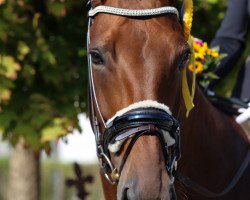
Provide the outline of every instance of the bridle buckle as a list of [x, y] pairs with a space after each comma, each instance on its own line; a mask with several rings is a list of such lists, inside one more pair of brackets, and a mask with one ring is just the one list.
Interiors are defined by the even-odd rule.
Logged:
[[102, 145], [98, 145], [97, 148], [97, 154], [99, 161], [99, 165], [109, 183], [113, 185], [117, 183], [119, 179], [120, 176], [116, 168], [115, 169], [111, 161], [108, 156], [104, 153]]

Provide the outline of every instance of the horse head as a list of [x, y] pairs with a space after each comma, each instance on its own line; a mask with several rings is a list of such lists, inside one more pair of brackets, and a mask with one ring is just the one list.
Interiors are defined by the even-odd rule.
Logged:
[[[97, 145], [97, 152], [101, 162], [101, 166], [106, 176], [112, 183], [117, 182], [117, 199], [170, 199], [174, 197], [173, 180], [172, 171], [178, 155], [174, 155], [174, 148], [178, 147], [178, 134], [179, 126], [177, 120], [181, 98], [181, 70], [189, 62], [190, 48], [184, 35], [174, 0], [150, 0], [130, 1], [120, 0], [115, 1], [109, 0], [93, 0], [91, 6], [93, 12], [98, 6], [100, 10], [95, 13], [90, 14], [88, 45], [89, 62], [90, 96], [92, 118], [92, 126], [96, 135]], [[162, 14], [153, 14], [161, 11], [152, 9], [163, 7], [169, 10]], [[132, 15], [131, 10], [138, 10], [139, 16]], [[151, 9], [144, 15], [139, 13], [146, 9]], [[111, 8], [121, 8], [126, 10], [116, 10]]]

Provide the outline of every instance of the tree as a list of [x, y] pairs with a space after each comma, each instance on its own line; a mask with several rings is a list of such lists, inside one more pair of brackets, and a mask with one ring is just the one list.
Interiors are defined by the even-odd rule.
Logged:
[[205, 0], [207, 1], [201, 0], [194, 0], [194, 22], [192, 28], [192, 35], [201, 39], [208, 42], [209, 43], [213, 38], [220, 24], [224, 17], [228, 0]]
[[[40, 150], [44, 149], [49, 152], [49, 142], [65, 135], [70, 132], [75, 128], [79, 128], [77, 116], [79, 112], [86, 112], [86, 101], [87, 97], [86, 93], [87, 77], [86, 56], [84, 32], [85, 24], [86, 20], [83, 20], [86, 15], [81, 1], [49, 1], [39, 0], [35, 1], [29, 0], [10, 0], [8, 1], [0, 0], [0, 48], [1, 52], [0, 63], [0, 130], [4, 139], [9, 141], [14, 145], [22, 143], [24, 147], [32, 149], [33, 153], [28, 153], [25, 155], [35, 158], [39, 157]], [[33, 159], [33, 162], [40, 162], [39, 159]], [[18, 171], [22, 174], [25, 167]], [[9, 168], [17, 170], [19, 166]], [[37, 163], [31, 166], [40, 166]], [[18, 164], [15, 161], [10, 163]], [[22, 152], [19, 148], [18, 152]]]
[[84, 30], [83, 12], [82, 5], [77, 1], [65, 1], [64, 3], [56, 1], [37, 1], [25, 0], [18, 1], [10, 0], [1, 6], [0, 14], [1, 22], [0, 28], [1, 50], [1, 57], [5, 60], [10, 60], [3, 63], [6, 68], [11, 69], [14, 65], [16, 70], [19, 70], [16, 80], [7, 82], [3, 84], [1, 82], [1, 87], [6, 85], [12, 88], [12, 95], [8, 102], [4, 101], [0, 104], [2, 108], [0, 115], [1, 128], [5, 139], [8, 139], [15, 144], [19, 137], [23, 137], [28, 145], [37, 150], [47, 146], [47, 142], [62, 136], [71, 131], [78, 126], [77, 114], [86, 110], [86, 75], [86, 69], [84, 72], [84, 57], [86, 53], [83, 34]]

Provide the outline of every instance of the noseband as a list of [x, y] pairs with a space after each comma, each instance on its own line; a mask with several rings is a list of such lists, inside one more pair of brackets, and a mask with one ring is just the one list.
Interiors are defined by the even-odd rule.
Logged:
[[[112, 184], [114, 184], [118, 182], [120, 174], [133, 146], [139, 137], [150, 134], [158, 137], [161, 144], [164, 156], [165, 157], [166, 169], [171, 178], [172, 176], [175, 164], [180, 157], [180, 140], [179, 123], [171, 114], [161, 109], [152, 107], [148, 108], [139, 108], [130, 110], [120, 116], [115, 117], [107, 123], [105, 121], [100, 110], [96, 96], [93, 78], [92, 63], [91, 55], [88, 53], [89, 92], [90, 114], [92, 128], [95, 135], [97, 150], [97, 155], [99, 159], [100, 168], [101, 168], [107, 180]], [[137, 10], [117, 8], [106, 6], [98, 6], [93, 8], [91, 1], [88, 1], [87, 5], [89, 9], [88, 18], [87, 48], [89, 53], [90, 37], [90, 28], [94, 21], [94, 17], [99, 13], [103, 13], [120, 16], [137, 18], [148, 17], [155, 17], [167, 14], [175, 14], [179, 19], [179, 11], [174, 7], [162, 7], [158, 8]], [[110, 156], [109, 145], [118, 142], [128, 140], [126, 139], [131, 139], [118, 170], [112, 164]], [[175, 140], [174, 144], [169, 145], [166, 139], [166, 135], [171, 137]], [[98, 114], [101, 124], [98, 120], [96, 113]], [[104, 126], [104, 131], [100, 128]]]
[[[158, 137], [162, 147], [166, 164], [166, 168], [172, 179], [173, 172], [175, 163], [180, 157], [180, 144], [179, 125], [178, 121], [165, 111], [159, 109], [153, 108], [146, 108], [148, 109], [139, 108], [128, 112], [119, 117], [116, 117], [109, 125], [102, 136], [102, 144], [105, 155], [109, 155], [108, 148], [110, 144], [113, 144], [118, 141], [123, 141], [129, 138], [132, 138], [127, 148], [121, 163], [119, 167], [118, 173], [121, 174], [123, 167], [132, 148], [135, 143], [140, 136], [149, 134], [154, 135]], [[171, 144], [166, 138], [169, 134], [174, 140], [174, 144]]]

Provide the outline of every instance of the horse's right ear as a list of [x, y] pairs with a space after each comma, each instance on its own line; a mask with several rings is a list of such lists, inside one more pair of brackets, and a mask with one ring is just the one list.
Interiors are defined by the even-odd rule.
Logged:
[[92, 7], [93, 8], [94, 8], [98, 6], [103, 4], [106, 0], [93, 0], [91, 1]]

